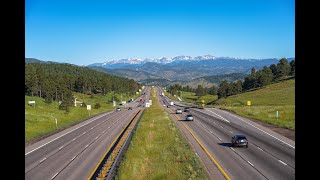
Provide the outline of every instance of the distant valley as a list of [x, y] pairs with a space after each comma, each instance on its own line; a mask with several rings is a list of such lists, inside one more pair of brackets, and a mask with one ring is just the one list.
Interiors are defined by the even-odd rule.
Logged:
[[[87, 67], [105, 73], [132, 79], [142, 84], [151, 85], [158, 85], [165, 86], [175, 84], [179, 84], [185, 86], [196, 87], [197, 85], [201, 85], [205, 87], [211, 87], [213, 84], [218, 85], [223, 80], [234, 81], [239, 80], [243, 80], [245, 76], [249, 73], [252, 67], [256, 68], [258, 70], [265, 66], [269, 66], [272, 64], [278, 64], [279, 59], [275, 58], [263, 59], [245, 59], [225, 57], [217, 57], [209, 55], [208, 55], [194, 57], [188, 56], [179, 56], [172, 58], [166, 58], [164, 57], [156, 59], [139, 59], [133, 58], [117, 60], [113, 60], [102, 63], [95, 63], [87, 65]], [[26, 58], [26, 63], [57, 63], [52, 61], [43, 61], [32, 58]], [[295, 58], [288, 58], [289, 62]]]

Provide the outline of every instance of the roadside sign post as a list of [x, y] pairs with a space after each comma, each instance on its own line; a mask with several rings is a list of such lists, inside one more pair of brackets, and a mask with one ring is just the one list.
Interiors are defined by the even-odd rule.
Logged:
[[31, 100], [33, 101], [28, 101], [28, 104], [32, 106], [32, 103], [35, 109], [35, 101]]
[[205, 101], [203, 99], [202, 101], [202, 108], [204, 108], [204, 105]]
[[87, 109], [90, 117], [91, 105], [87, 105]]
[[278, 111], [276, 111], [276, 118], [278, 121]]
[[57, 124], [57, 118], [55, 118], [56, 129], [58, 129]]
[[249, 114], [250, 112], [251, 101], [247, 101], [247, 105], [249, 106]]

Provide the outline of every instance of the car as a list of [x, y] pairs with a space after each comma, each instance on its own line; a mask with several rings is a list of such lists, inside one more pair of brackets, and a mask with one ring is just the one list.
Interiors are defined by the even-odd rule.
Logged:
[[231, 141], [231, 145], [232, 147], [241, 146], [245, 146], [247, 149], [248, 145], [248, 141], [245, 135], [240, 134], [236, 134], [232, 136]]
[[169, 104], [168, 106], [167, 104], [167, 108], [170, 108]]
[[177, 109], [176, 112], [176, 114], [182, 114], [182, 109]]
[[119, 107], [115, 110], [117, 111], [121, 111], [121, 108]]
[[190, 109], [189, 108], [185, 108], [184, 111], [185, 112], [190, 112]]
[[132, 107], [128, 107], [128, 110], [132, 110]]
[[185, 120], [192, 121], [194, 120], [192, 119], [194, 119], [192, 114], [189, 114], [185, 116]]
[[167, 105], [163, 104], [164, 107]]

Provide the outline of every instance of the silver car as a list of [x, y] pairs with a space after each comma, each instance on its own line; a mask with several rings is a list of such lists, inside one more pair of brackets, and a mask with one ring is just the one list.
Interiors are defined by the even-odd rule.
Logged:
[[176, 114], [182, 114], [182, 109], [177, 109], [176, 112]]
[[184, 118], [189, 121], [193, 121], [194, 118], [193, 117], [191, 114], [189, 114]]

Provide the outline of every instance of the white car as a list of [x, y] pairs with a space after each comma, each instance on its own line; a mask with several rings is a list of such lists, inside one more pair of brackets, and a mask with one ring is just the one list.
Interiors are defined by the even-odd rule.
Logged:
[[193, 118], [192, 114], [188, 114], [185, 118], [187, 119], [185, 120], [192, 121], [193, 121], [194, 118]]
[[176, 112], [176, 114], [182, 114], [182, 109], [177, 109]]

